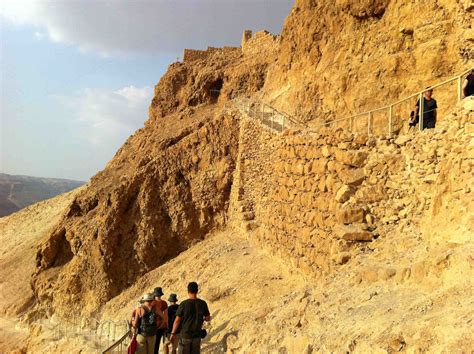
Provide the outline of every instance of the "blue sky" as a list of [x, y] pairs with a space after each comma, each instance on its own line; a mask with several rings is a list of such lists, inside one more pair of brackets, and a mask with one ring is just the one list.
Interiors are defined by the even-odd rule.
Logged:
[[37, 1], [15, 1], [3, 0], [0, 15], [1, 47], [0, 60], [1, 78], [0, 171], [5, 173], [86, 180], [103, 168], [130, 134], [143, 125], [155, 85], [170, 63], [180, 57], [183, 48], [204, 48], [208, 46], [239, 45], [242, 31], [247, 28], [255, 31], [265, 29], [277, 34], [292, 6], [292, 1], [282, 0], [219, 0], [133, 1], [129, 0]]

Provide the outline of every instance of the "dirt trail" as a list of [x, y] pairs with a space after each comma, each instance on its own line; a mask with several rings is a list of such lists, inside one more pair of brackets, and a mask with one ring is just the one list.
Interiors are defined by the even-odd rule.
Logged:
[[[173, 260], [142, 277], [129, 289], [108, 303], [104, 310], [104, 318], [122, 319], [127, 318], [140, 295], [156, 286], [163, 286], [166, 296], [175, 291], [181, 300], [187, 297], [184, 290], [188, 281], [196, 280], [202, 288], [201, 297], [208, 301], [213, 317], [210, 333], [203, 346], [207, 353], [221, 352], [256, 353], [278, 352], [297, 353], [344, 351], [364, 353], [371, 352], [392, 352], [406, 349], [410, 352], [425, 351], [467, 351], [474, 346], [474, 342], [467, 325], [473, 318], [474, 299], [472, 295], [472, 283], [469, 279], [472, 269], [473, 244], [439, 245], [420, 242], [422, 235], [412, 232], [402, 235], [390, 234], [387, 238], [392, 240], [377, 245], [377, 250], [358, 257], [341, 267], [340, 272], [323, 279], [307, 279], [236, 232], [227, 229], [196, 245]], [[361, 271], [371, 270], [380, 271], [391, 264], [387, 257], [396, 248], [397, 259], [392, 263], [407, 264], [414, 259], [421, 262], [435, 258], [432, 268], [426, 266], [426, 274], [421, 282], [404, 282], [393, 279], [374, 283], [361, 280]]]

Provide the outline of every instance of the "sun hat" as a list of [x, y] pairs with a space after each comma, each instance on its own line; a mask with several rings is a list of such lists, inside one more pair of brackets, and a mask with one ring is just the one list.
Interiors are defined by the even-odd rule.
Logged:
[[156, 297], [161, 296], [165, 295], [164, 294], [161, 287], [156, 287], [154, 290], [153, 295]]
[[143, 295], [141, 299], [142, 302], [149, 301], [153, 301], [154, 299], [154, 297], [152, 293], [147, 293], [143, 294]]

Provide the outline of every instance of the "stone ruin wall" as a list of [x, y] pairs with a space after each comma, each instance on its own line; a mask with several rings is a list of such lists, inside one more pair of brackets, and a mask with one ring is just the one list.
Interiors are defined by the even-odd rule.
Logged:
[[184, 48], [183, 55], [183, 62], [190, 62], [200, 60], [204, 60], [214, 53], [219, 52], [223, 53], [230, 52], [234, 52], [238, 50], [240, 51], [241, 49], [237, 47], [234, 47], [226, 46], [222, 48], [209, 47], [205, 50], [185, 49]]
[[[441, 189], [445, 195], [450, 188], [471, 191], [465, 184], [470, 180], [473, 168], [472, 151], [469, 147], [474, 124], [467, 122], [465, 117], [464, 122], [447, 122], [446, 127], [434, 132], [400, 137], [396, 139], [375, 138], [338, 131], [311, 135], [289, 130], [282, 135], [273, 134], [258, 122], [242, 118], [240, 138], [240, 159], [239, 206], [244, 220], [251, 220], [254, 237], [273, 254], [290, 261], [294, 266], [310, 276], [330, 272], [336, 267], [347, 262], [353, 255], [367, 250], [368, 242], [396, 228], [401, 232], [411, 227], [415, 220], [431, 220], [440, 210], [436, 196]], [[444, 146], [453, 142], [456, 135], [456, 147], [449, 151]], [[384, 277], [396, 276], [390, 272], [379, 276]], [[455, 173], [456, 182], [447, 180]], [[369, 274], [371, 281], [379, 275]]]
[[274, 35], [267, 31], [260, 31], [252, 35], [252, 31], [247, 30], [243, 33], [241, 46], [244, 55], [262, 55], [263, 52], [266, 55], [276, 53], [279, 47], [280, 40], [279, 36]]
[[249, 127], [246, 140], [259, 142], [251, 145], [261, 147], [247, 153], [245, 161], [256, 161], [244, 164], [244, 182], [242, 188], [245, 195], [244, 210], [247, 214], [252, 210], [258, 227], [255, 232], [257, 239], [273, 253], [284, 259], [290, 260], [293, 266], [308, 274], [316, 274], [320, 271], [329, 272], [335, 265], [347, 262], [349, 255], [346, 251], [353, 247], [364, 247], [359, 241], [370, 241], [374, 236], [367, 221], [372, 221], [367, 211], [356, 203], [347, 201], [358, 191], [364, 177], [363, 169], [368, 155], [364, 148], [366, 142], [364, 138], [360, 141], [350, 141], [346, 138], [325, 137], [311, 135], [275, 135], [261, 128], [258, 123], [246, 123]]

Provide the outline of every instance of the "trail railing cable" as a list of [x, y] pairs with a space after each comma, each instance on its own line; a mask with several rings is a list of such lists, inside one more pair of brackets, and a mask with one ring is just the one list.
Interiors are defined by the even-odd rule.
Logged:
[[431, 86], [402, 99], [381, 107], [342, 118], [329, 121], [308, 127], [308, 124], [264, 102], [260, 99], [251, 98], [249, 93], [244, 90], [238, 90], [233, 92], [231, 97], [224, 105], [224, 110], [229, 111], [237, 109], [241, 113], [249, 117], [257, 119], [272, 131], [281, 133], [285, 128], [293, 128], [304, 129], [310, 132], [317, 132], [323, 128], [330, 128], [336, 124], [345, 122], [350, 132], [355, 132], [356, 124], [362, 119], [366, 118], [366, 131], [367, 135], [374, 135], [374, 114], [381, 112], [385, 112], [387, 117], [386, 126], [386, 135], [390, 137], [394, 134], [394, 126], [395, 108], [406, 102], [410, 101], [417, 97], [420, 104], [419, 111], [424, 113], [419, 115], [418, 129], [423, 131], [423, 116], [428, 112], [424, 110], [424, 103], [423, 96], [425, 92], [456, 82], [457, 92], [457, 101], [460, 101], [462, 97], [462, 80], [474, 67], [456, 75], [447, 80]]
[[93, 317], [84, 317], [73, 315], [67, 318], [46, 317], [42, 314], [37, 314], [31, 315], [24, 313], [19, 315], [20, 319], [30, 323], [36, 323], [50, 327], [55, 334], [60, 338], [65, 338], [75, 336], [80, 336], [86, 339], [90, 343], [102, 348], [106, 347], [110, 347], [111, 343], [115, 343], [124, 337], [124, 333], [129, 334], [129, 325], [127, 321], [114, 321], [110, 320], [100, 321]]
[[[373, 135], [373, 119], [374, 113], [386, 111], [388, 118], [387, 123], [387, 134], [389, 137], [393, 135], [393, 128], [394, 108], [399, 105], [406, 102], [417, 98], [420, 103], [419, 111], [421, 112], [428, 113], [424, 109], [424, 102], [423, 97], [424, 93], [430, 90], [442, 87], [456, 81], [457, 95], [457, 101], [462, 100], [462, 78], [466, 75], [474, 68], [470, 68], [457, 75], [454, 76], [449, 79], [429, 87], [402, 99], [381, 107], [371, 110], [355, 114], [351, 116], [322, 123], [312, 127], [317, 129], [320, 128], [329, 127], [337, 123], [343, 122], [347, 122], [351, 132], [353, 132], [355, 126], [356, 120], [366, 117], [367, 121], [367, 135]], [[423, 118], [424, 114], [419, 114], [419, 131], [423, 130]]]
[[236, 96], [232, 99], [225, 102], [224, 106], [224, 110], [228, 111], [237, 110], [241, 113], [251, 118], [259, 120], [261, 123], [274, 133], [281, 133], [286, 128], [307, 128], [307, 125], [289, 114], [278, 109], [258, 99], [253, 98], [248, 94], [240, 94], [240, 90], [235, 92]]

